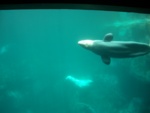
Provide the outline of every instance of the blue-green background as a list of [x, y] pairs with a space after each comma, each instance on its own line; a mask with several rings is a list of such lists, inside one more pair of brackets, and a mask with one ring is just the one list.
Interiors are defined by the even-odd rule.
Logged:
[[[114, 36], [114, 40], [131, 41], [137, 41], [146, 43], [150, 43], [150, 26], [149, 22], [150, 15], [137, 13], [105, 11], [95, 10], [81, 10], [61, 9], [55, 10], [55, 9], [23, 10], [20, 9], [16, 10], [0, 10], [0, 113], [150, 113], [150, 55], [147, 55], [135, 58], [123, 59], [111, 59], [111, 65], [106, 65], [102, 62], [101, 57], [94, 54], [80, 47], [77, 43], [79, 40], [88, 39], [103, 39], [106, 34], [111, 32]], [[93, 81], [91, 85], [85, 88], [79, 88], [72, 83], [65, 79], [68, 74], [80, 79], [90, 79]]]

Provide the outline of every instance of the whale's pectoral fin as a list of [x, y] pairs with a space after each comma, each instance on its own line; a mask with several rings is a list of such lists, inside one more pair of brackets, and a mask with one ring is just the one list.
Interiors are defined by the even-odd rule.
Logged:
[[113, 40], [113, 34], [111, 33], [107, 33], [109, 34], [106, 34], [103, 40], [106, 42], [109, 42]]
[[103, 62], [108, 65], [110, 64], [111, 60], [109, 56], [101, 56]]

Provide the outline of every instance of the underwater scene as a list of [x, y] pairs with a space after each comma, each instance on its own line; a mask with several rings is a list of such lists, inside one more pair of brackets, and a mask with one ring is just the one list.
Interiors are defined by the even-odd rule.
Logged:
[[0, 10], [0, 113], [150, 113], [150, 32], [150, 14], [130, 12], [96, 10], [70, 9], [15, 9], [13, 10]]

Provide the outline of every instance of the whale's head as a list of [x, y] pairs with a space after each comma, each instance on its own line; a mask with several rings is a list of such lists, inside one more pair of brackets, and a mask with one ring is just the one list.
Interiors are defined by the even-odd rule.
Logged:
[[93, 46], [94, 42], [93, 40], [81, 40], [77, 42], [79, 43], [78, 44], [82, 47], [88, 49], [89, 49]]

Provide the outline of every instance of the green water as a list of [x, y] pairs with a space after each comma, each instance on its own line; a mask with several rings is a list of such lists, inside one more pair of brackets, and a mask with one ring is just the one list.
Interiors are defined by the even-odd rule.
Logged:
[[[114, 36], [113, 40], [122, 41], [136, 41], [146, 43], [148, 44], [150, 39], [150, 26], [149, 21], [150, 15], [146, 14], [107, 11], [95, 10], [84, 10], [58, 9], [60, 10], [52, 9], [33, 9], [23, 10], [20, 9], [16, 10], [0, 10], [0, 113], [150, 113], [150, 70], [149, 66], [150, 60], [150, 54], [135, 58], [121, 59], [111, 59], [111, 65], [105, 65], [100, 56], [96, 55], [91, 52], [84, 49], [78, 45], [78, 41], [86, 39], [103, 40], [105, 35], [111, 32]], [[69, 75], [82, 80], [88, 79], [93, 82], [86, 87], [78, 87], [78, 85], [73, 82], [66, 79]]]

